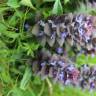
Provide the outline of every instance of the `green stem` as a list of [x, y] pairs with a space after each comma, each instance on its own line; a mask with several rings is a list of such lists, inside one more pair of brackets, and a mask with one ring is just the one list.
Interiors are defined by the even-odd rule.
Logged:
[[46, 77], [46, 81], [48, 85], [49, 89], [50, 96], [52, 96], [53, 90], [52, 84], [51, 83], [49, 79], [47, 78]]
[[38, 95], [38, 96], [42, 96], [42, 95], [44, 91], [45, 86], [45, 82], [43, 82], [42, 87], [39, 94]]

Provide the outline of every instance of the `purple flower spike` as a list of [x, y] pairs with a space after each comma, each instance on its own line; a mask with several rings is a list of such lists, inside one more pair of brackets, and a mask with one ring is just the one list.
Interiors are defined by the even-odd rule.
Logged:
[[62, 54], [64, 50], [62, 49], [64, 48], [58, 47], [56, 50], [56, 51], [58, 54]]

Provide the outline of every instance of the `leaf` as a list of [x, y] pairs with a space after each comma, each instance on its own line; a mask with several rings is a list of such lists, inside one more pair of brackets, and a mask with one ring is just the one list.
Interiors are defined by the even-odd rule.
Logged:
[[20, 5], [18, 1], [19, 0], [8, 0], [7, 5], [13, 8], [17, 8], [21, 6]]
[[4, 48], [2, 49], [7, 48], [5, 43], [1, 40], [0, 41], [0, 49], [1, 49]]
[[[53, 92], [53, 96], [91, 96], [93, 95], [91, 94], [92, 93], [85, 90], [81, 90], [81, 89], [77, 87], [67, 86], [64, 87], [64, 86], [60, 84], [56, 84], [54, 87]], [[93, 92], [94, 95], [93, 96], [96, 96], [95, 95], [96, 94], [93, 90], [94, 94]], [[85, 95], [85, 93], [86, 93], [86, 94]]]
[[64, 4], [66, 4], [71, 0], [64, 0]]
[[20, 20], [23, 16], [24, 15], [21, 11], [17, 10], [16, 9], [16, 13], [15, 11], [14, 13], [10, 18], [9, 16], [8, 23], [10, 26], [14, 26], [15, 27], [18, 22], [18, 20]]
[[54, 0], [43, 0], [43, 2], [52, 2], [56, 0]]
[[83, 64], [94, 65], [96, 64], [96, 56], [92, 57], [91, 55], [84, 56], [86, 55], [82, 54], [78, 56], [77, 55], [76, 62], [78, 65], [76, 66], [79, 66]]
[[0, 7], [0, 13], [1, 13], [9, 9], [9, 7]]
[[58, 14], [59, 15], [63, 13], [63, 10], [60, 0], [56, 0], [53, 7], [52, 12], [52, 14]]
[[2, 32], [3, 31], [7, 30], [7, 28], [4, 24], [0, 23], [0, 35]]
[[33, 83], [37, 85], [41, 85], [42, 83], [42, 82], [39, 76], [35, 76], [33, 82]]
[[8, 96], [36, 96], [33, 91], [34, 90], [26, 90], [26, 91], [19, 89], [21, 88], [15, 87], [10, 91], [9, 92], [7, 95]]
[[32, 0], [21, 0], [21, 2], [20, 3], [25, 6], [27, 6], [33, 9], [33, 10], [37, 10], [36, 9], [33, 5], [31, 1]]
[[38, 49], [39, 45], [40, 44], [28, 43], [23, 43], [23, 48], [27, 53], [27, 55], [32, 55], [30, 56], [34, 57], [34, 51], [36, 51]]
[[31, 78], [32, 72], [31, 74], [31, 69], [27, 67], [24, 74], [20, 84], [20, 88], [23, 90], [26, 90], [28, 83]]
[[12, 31], [6, 31], [2, 34], [10, 38], [16, 39], [19, 35], [19, 33], [16, 33]]
[[89, 3], [87, 6], [82, 3], [80, 3], [80, 7], [78, 8], [77, 9], [76, 13], [89, 13], [96, 10], [96, 8], [92, 7], [93, 6]]

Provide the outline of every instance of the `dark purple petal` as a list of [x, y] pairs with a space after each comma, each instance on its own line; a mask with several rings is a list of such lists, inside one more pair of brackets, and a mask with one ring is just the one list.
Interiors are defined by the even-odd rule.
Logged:
[[62, 47], [58, 47], [56, 50], [56, 51], [58, 54], [62, 54], [64, 51]]

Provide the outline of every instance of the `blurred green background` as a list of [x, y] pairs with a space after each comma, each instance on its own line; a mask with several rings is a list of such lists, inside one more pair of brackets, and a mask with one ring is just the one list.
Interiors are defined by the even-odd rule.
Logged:
[[[65, 87], [59, 84], [53, 84], [51, 80], [47, 78], [47, 79], [42, 81], [38, 76], [34, 76], [32, 72], [30, 62], [32, 62], [28, 59], [33, 58], [34, 58], [36, 54], [36, 50], [41, 46], [34, 40], [34, 36], [33, 38], [31, 32], [32, 27], [35, 23], [35, 20], [38, 20], [40, 17], [44, 19], [53, 14], [60, 15], [64, 13], [70, 13], [68, 12], [77, 13], [83, 13], [95, 15], [96, 13], [96, 9], [95, 7], [91, 7], [89, 3], [85, 4], [84, 4], [83, 0], [0, 0], [0, 96], [92, 96], [96, 96], [95, 92], [91, 94], [90, 92], [76, 88], [69, 87]], [[89, 54], [88, 56], [81, 55], [77, 57], [77, 61], [76, 63], [78, 67], [82, 64], [86, 63], [91, 64], [91, 65], [96, 64], [96, 57], [92, 58]], [[29, 26], [25, 25], [29, 23]]]

